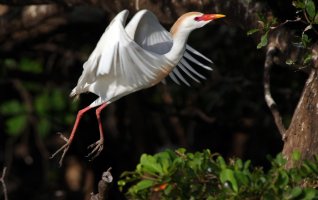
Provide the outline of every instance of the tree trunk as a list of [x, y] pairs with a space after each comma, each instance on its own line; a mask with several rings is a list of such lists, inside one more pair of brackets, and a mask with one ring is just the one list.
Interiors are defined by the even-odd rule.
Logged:
[[[294, 113], [291, 123], [289, 127], [286, 131], [286, 137], [284, 143], [283, 151], [283, 155], [290, 161], [291, 155], [296, 150], [300, 151], [303, 159], [310, 159], [314, 155], [318, 153], [318, 104], [318, 72], [316, 68], [313, 68], [307, 81], [305, 85], [304, 90], [300, 99], [297, 107]], [[288, 162], [287, 167], [291, 166], [293, 162]]]
[[270, 71], [273, 66], [277, 65], [282, 66], [286, 65], [286, 60], [290, 59], [300, 63], [302, 63], [305, 56], [305, 51], [301, 48], [299, 48], [293, 45], [291, 31], [280, 29], [273, 32], [273, 33], [270, 37], [264, 65], [264, 84], [265, 100], [272, 113], [274, 120], [284, 142], [284, 144], [282, 152], [284, 156], [288, 161], [286, 167], [292, 167], [293, 163], [291, 160], [292, 153], [297, 150], [301, 153], [301, 159], [311, 159], [314, 155], [318, 154], [318, 124], [316, 121], [318, 117], [318, 56], [317, 45], [313, 45], [311, 50], [312, 58], [312, 63], [306, 68], [301, 65], [304, 69], [298, 68], [307, 72], [308, 72], [309, 76], [304, 86], [302, 94], [299, 99], [297, 107], [295, 109], [290, 125], [286, 128], [283, 123], [282, 117], [279, 111], [279, 105], [277, 106], [271, 95], [270, 88]]

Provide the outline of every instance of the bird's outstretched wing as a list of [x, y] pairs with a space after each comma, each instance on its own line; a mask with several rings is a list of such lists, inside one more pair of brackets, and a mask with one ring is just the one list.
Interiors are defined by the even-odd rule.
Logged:
[[[141, 46], [145, 49], [152, 52], [163, 55], [163, 54], [168, 53], [172, 46], [173, 42], [171, 34], [161, 25], [155, 15], [147, 10], [141, 10], [134, 16], [125, 28], [127, 33], [137, 44]], [[205, 79], [205, 77], [195, 70], [192, 66], [193, 64], [205, 68], [203, 69], [212, 70], [210, 67], [202, 63], [198, 58], [212, 64], [212, 61], [206, 57], [190, 46], [186, 44], [186, 50], [182, 58], [178, 64], [169, 75], [172, 80], [178, 84], [180, 84], [180, 81], [189, 86], [189, 82], [182, 76], [186, 75], [195, 81], [200, 83], [200, 79]]]
[[82, 74], [78, 81], [78, 83], [71, 93], [71, 96], [88, 91], [95, 93], [104, 100], [108, 101], [114, 98], [118, 98], [136, 90], [144, 88], [160, 82], [160, 78], [166, 76], [170, 71], [170, 69], [173, 64], [163, 56], [154, 52], [148, 51], [144, 49], [134, 41], [132, 39], [125, 31], [124, 26], [129, 11], [124, 10], [115, 17], [105, 31], [94, 50], [87, 61], [84, 64]]

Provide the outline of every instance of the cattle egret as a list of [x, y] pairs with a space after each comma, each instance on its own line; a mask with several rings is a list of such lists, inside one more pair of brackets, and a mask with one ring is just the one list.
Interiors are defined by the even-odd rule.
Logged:
[[[101, 37], [94, 50], [83, 66], [83, 72], [79, 79], [77, 84], [70, 94], [71, 97], [76, 96], [82, 93], [89, 92], [96, 94], [98, 98], [88, 106], [78, 112], [72, 131], [68, 139], [61, 134], [59, 135], [67, 142], [50, 157], [52, 158], [62, 151], [63, 151], [59, 164], [61, 165], [66, 152], [67, 152], [72, 141], [81, 118], [84, 113], [93, 108], [99, 106], [96, 111], [100, 135], [100, 139], [88, 147], [93, 149], [87, 156], [92, 156], [92, 159], [99, 155], [103, 148], [104, 139], [100, 113], [106, 106], [124, 96], [142, 89], [151, 87], [164, 80], [165, 77], [169, 75], [173, 81], [179, 84], [181, 80], [185, 85], [190, 85], [182, 75], [187, 75], [195, 81], [199, 82], [198, 78], [205, 78], [189, 64], [195, 64], [208, 70], [212, 69], [199, 61], [194, 57], [200, 57], [208, 62], [212, 63], [212, 61], [204, 56], [193, 48], [186, 44], [189, 34], [194, 30], [203, 26], [216, 19], [225, 17], [225, 15], [219, 14], [205, 14], [198, 12], [190, 12], [183, 15], [176, 21], [169, 32], [162, 27], [155, 15], [151, 12], [146, 10], [142, 10], [137, 13], [125, 27], [125, 25], [128, 14], [128, 10], [123, 10], [113, 19]], [[180, 69], [184, 73], [180, 73]]]

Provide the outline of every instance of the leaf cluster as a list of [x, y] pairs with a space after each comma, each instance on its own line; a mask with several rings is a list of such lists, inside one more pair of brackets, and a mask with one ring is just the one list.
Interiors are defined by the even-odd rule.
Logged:
[[143, 154], [135, 171], [122, 173], [121, 179], [118, 183], [121, 191], [126, 190], [126, 194], [129, 199], [230, 199], [287, 199], [318, 199], [318, 191], [313, 188], [318, 188], [318, 156], [312, 161], [307, 161], [300, 163], [300, 155], [297, 151], [293, 155], [293, 161], [300, 167], [289, 169], [284, 168], [286, 161], [280, 153], [276, 158], [269, 158], [271, 162], [271, 169], [266, 172], [261, 168], [257, 167], [251, 167], [251, 162], [238, 159], [232, 159], [227, 163], [223, 157], [217, 154], [212, 154], [208, 149], [201, 152], [187, 153], [185, 149], [179, 149], [175, 151], [168, 150], [152, 155]]
[[73, 116], [70, 114], [65, 114], [66, 109], [75, 110], [77, 104], [68, 103], [69, 101], [68, 97], [63, 89], [56, 87], [52, 87], [48, 84], [38, 84], [39, 79], [34, 81], [34, 77], [42, 77], [45, 75], [45, 71], [43, 63], [41, 60], [24, 57], [18, 60], [8, 58], [0, 61], [0, 63], [4, 68], [3, 73], [4, 78], [13, 72], [19, 74], [24, 74], [33, 78], [33, 79], [11, 79], [11, 82], [19, 82], [18, 86], [8, 87], [7, 90], [12, 90], [17, 92], [21, 98], [13, 97], [2, 100], [0, 107], [0, 114], [4, 117], [5, 131], [9, 136], [17, 136], [26, 131], [31, 124], [35, 130], [40, 136], [45, 137], [52, 131], [53, 127], [50, 114], [56, 115], [65, 122], [69, 123], [73, 121]]
[[[294, 22], [302, 22], [305, 26], [301, 33], [299, 40], [296, 44], [300, 47], [305, 48], [309, 47], [312, 43], [312, 39], [305, 33], [311, 30], [316, 34], [318, 34], [318, 32], [315, 27], [318, 23], [318, 14], [317, 3], [312, 0], [295, 0], [291, 2], [296, 9], [295, 15], [295, 19], [290, 19], [283, 22], [279, 22], [274, 16], [266, 17], [260, 14], [259, 15], [259, 21], [260, 27], [248, 31], [246, 35], [251, 35], [257, 32], [261, 32], [262, 34], [260, 41], [257, 46], [257, 49], [264, 47], [268, 44], [268, 37], [270, 32], [278, 27], [287, 23]], [[304, 64], [306, 64], [306, 60], [305, 58]], [[307, 56], [310, 57], [312, 56]], [[308, 63], [308, 58], [307, 61]]]

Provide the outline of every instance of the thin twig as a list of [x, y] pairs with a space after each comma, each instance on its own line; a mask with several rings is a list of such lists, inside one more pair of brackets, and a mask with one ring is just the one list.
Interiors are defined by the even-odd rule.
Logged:
[[318, 35], [318, 31], [316, 30], [312, 24], [311, 19], [310, 21], [307, 15], [305, 10], [304, 12], [304, 16], [307, 22], [311, 25], [312, 29], [315, 33], [316, 34]]
[[275, 53], [276, 49], [273, 45], [269, 44], [269, 47], [266, 54], [266, 57], [264, 65], [264, 81], [263, 79], [264, 86], [264, 90], [265, 100], [267, 104], [267, 105], [272, 113], [273, 117], [274, 117], [275, 123], [281, 135], [283, 140], [285, 140], [286, 134], [285, 136], [286, 130], [282, 122], [282, 118], [278, 109], [276, 103], [272, 97], [270, 89], [270, 71], [273, 64], [273, 54]]
[[1, 178], [0, 176], [0, 181], [2, 185], [3, 189], [4, 196], [4, 200], [8, 200], [7, 189], [5, 182], [4, 178], [5, 180], [6, 170], [8, 168], [4, 167], [3, 170]]
[[273, 26], [269, 28], [272, 30], [278, 28], [288, 23], [299, 22], [301, 21], [301, 18], [299, 17], [295, 18], [297, 19], [291, 20], [287, 20], [284, 22], [276, 26]]

